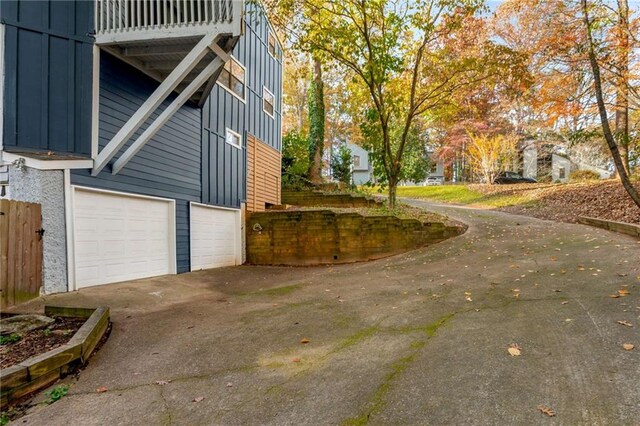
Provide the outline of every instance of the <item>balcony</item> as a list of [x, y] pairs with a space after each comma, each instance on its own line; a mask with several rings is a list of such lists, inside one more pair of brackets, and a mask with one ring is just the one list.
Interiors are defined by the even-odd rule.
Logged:
[[96, 45], [156, 80], [161, 84], [100, 152], [94, 162], [93, 175], [97, 174], [118, 155], [126, 143], [172, 93], [179, 94], [112, 165], [111, 170], [115, 175], [138, 152], [184, 103], [190, 101], [199, 105], [204, 103], [220, 72], [229, 58], [228, 53], [232, 50], [243, 31], [244, 0], [95, 0], [95, 11]]
[[179, 38], [203, 36], [211, 31], [215, 31], [221, 34], [240, 35], [242, 30], [241, 21], [244, 2], [236, 0], [96, 0], [95, 15], [96, 43], [100, 45], [107, 45], [123, 43], [163, 40]]

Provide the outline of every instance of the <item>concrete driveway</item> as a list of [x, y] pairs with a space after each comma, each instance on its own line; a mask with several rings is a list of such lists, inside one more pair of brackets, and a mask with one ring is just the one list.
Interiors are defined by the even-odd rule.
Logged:
[[[415, 200], [415, 205], [428, 207], [470, 224], [465, 235], [415, 252], [373, 262], [333, 267], [301, 268], [242, 267], [214, 270], [101, 287], [41, 299], [31, 304], [51, 303], [111, 306], [113, 323], [112, 336], [77, 379], [66, 379], [71, 385], [69, 395], [50, 406], [36, 406], [19, 423], [31, 425], [229, 425], [492, 424], [639, 425], [640, 414], [640, 240], [579, 225], [549, 222], [491, 211], [429, 205]], [[629, 297], [610, 298], [622, 287], [631, 292]], [[509, 356], [508, 346], [519, 345], [521, 356]], [[553, 418], [539, 411], [539, 405], [556, 411]], [[624, 351], [623, 343], [633, 343], [636, 349]], [[106, 387], [108, 392], [96, 393], [98, 387]]]

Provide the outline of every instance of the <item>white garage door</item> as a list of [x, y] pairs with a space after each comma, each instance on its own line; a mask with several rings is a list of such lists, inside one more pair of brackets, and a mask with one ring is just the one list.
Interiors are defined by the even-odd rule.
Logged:
[[240, 210], [223, 209], [191, 203], [191, 271], [211, 268], [237, 265], [241, 263], [240, 217]]
[[92, 286], [122, 281], [175, 273], [175, 203], [171, 200], [134, 196], [125, 194], [74, 188], [73, 206], [75, 253], [75, 279], [77, 288]]

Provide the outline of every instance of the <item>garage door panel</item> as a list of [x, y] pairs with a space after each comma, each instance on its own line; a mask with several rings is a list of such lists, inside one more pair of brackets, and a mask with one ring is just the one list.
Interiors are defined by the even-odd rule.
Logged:
[[99, 192], [76, 188], [74, 195], [74, 224], [76, 283], [78, 288], [115, 282], [168, 274], [173, 272], [174, 257], [173, 238], [172, 234], [174, 227], [174, 204], [169, 201], [118, 194]]
[[191, 210], [191, 270], [196, 270], [227, 266], [233, 266], [239, 264], [240, 236], [239, 211], [222, 209], [196, 205], [192, 205]]

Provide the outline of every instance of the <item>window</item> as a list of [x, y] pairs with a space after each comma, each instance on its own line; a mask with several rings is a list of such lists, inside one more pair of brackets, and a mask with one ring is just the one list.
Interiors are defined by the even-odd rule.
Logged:
[[263, 87], [263, 109], [269, 116], [273, 118], [274, 116], [274, 95], [265, 87]]
[[360, 156], [358, 155], [354, 155], [353, 158], [353, 163], [354, 167], [360, 167], [361, 161]]
[[245, 68], [238, 62], [235, 59], [231, 58], [225, 65], [217, 81], [227, 90], [240, 99], [244, 101], [245, 97]]
[[559, 167], [559, 179], [565, 179], [566, 177], [566, 172], [565, 167]]
[[277, 58], [277, 45], [275, 36], [270, 32], [269, 31], [268, 38], [268, 51], [271, 56], [275, 58]]
[[226, 131], [226, 142], [235, 147], [240, 148], [241, 148], [241, 135], [227, 128]]

